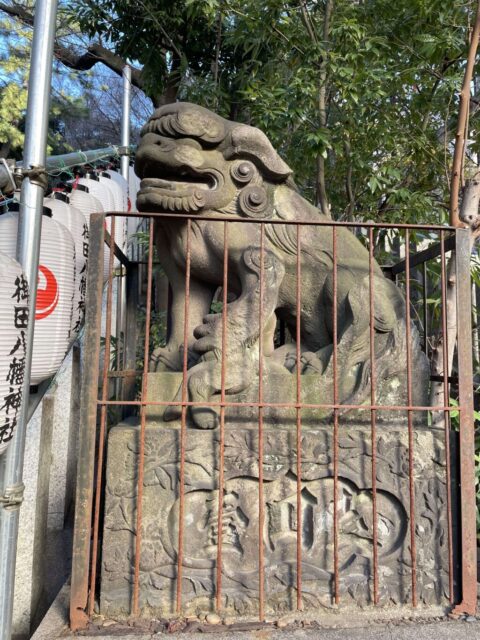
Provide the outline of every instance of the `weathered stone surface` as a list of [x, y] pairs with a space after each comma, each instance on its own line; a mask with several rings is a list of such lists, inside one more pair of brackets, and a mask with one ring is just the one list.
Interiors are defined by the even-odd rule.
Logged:
[[[376, 382], [376, 398], [383, 404], [404, 405], [408, 396], [405, 371], [409, 352], [413, 384], [412, 403], [424, 405], [428, 384], [428, 365], [412, 323], [408, 346], [405, 298], [393, 282], [385, 278], [379, 266], [359, 239], [344, 226], [329, 227], [330, 220], [301, 196], [296, 188], [290, 170], [260, 129], [227, 120], [199, 106], [187, 103], [165, 105], [155, 112], [144, 127], [134, 166], [142, 180], [137, 202], [139, 210], [171, 214], [155, 220], [155, 239], [158, 255], [171, 286], [170, 327], [167, 344], [154, 350], [151, 365], [153, 371], [182, 371], [184, 349], [188, 350], [187, 400], [200, 403], [216, 401], [223, 385], [227, 398], [233, 394], [255, 395], [255, 377], [261, 366], [267, 378], [299, 370], [303, 378], [315, 374], [318, 387], [317, 398], [331, 398], [334, 376], [339, 404], [357, 406], [370, 398], [372, 376]], [[192, 427], [207, 429], [219, 427], [218, 409], [190, 408]], [[212, 302], [218, 302], [218, 291], [224, 287], [225, 237], [228, 242], [228, 288], [225, 323], [220, 313], [212, 313]], [[280, 318], [293, 340], [290, 344], [275, 345], [276, 320]], [[164, 416], [169, 420], [178, 419], [180, 411], [172, 407]], [[289, 394], [295, 374], [290, 382], [285, 376], [282, 383]], [[191, 214], [190, 223], [176, 214]], [[186, 296], [187, 252], [189, 288]], [[222, 219], [228, 216], [230, 220], [225, 229]], [[222, 369], [222, 351], [227, 366]], [[189, 317], [184, 325], [185, 309]]]
[[[332, 605], [333, 575], [333, 424], [302, 426], [301, 453], [301, 533], [297, 533], [296, 430], [277, 424], [265, 425], [263, 462], [265, 519], [263, 534], [267, 612], [286, 613], [295, 606], [297, 534], [302, 542], [302, 595], [305, 609], [319, 611]], [[165, 616], [174, 613], [177, 569], [179, 494], [180, 422], [161, 425], [150, 415], [146, 426], [141, 564], [140, 569], [140, 603], [144, 615]], [[258, 430], [251, 425], [226, 427], [224, 465], [222, 589], [225, 613], [254, 614], [258, 606], [259, 476], [258, 455]], [[362, 605], [372, 602], [373, 565], [372, 452], [370, 427], [340, 422], [338, 449], [338, 546], [341, 605]], [[218, 513], [219, 431], [187, 430], [185, 455], [185, 491], [183, 603], [186, 612], [210, 611], [214, 597], [218, 538]], [[128, 615], [130, 610], [134, 560], [139, 434], [139, 427], [125, 424], [113, 428], [109, 434], [101, 596], [101, 611], [106, 616]], [[411, 573], [409, 523], [408, 433], [404, 425], [378, 424], [376, 449], [378, 560], [380, 603], [408, 603], [411, 596]], [[418, 597], [421, 603], [445, 604], [448, 588], [447, 533], [443, 433], [416, 425], [414, 435], [415, 462], [414, 473]], [[176, 374], [156, 374], [149, 386], [158, 400], [162, 379]], [[171, 394], [175, 386], [168, 379]]]
[[[290, 404], [290, 407], [274, 406], [265, 406], [263, 410], [263, 418], [265, 426], [292, 428], [296, 427], [296, 410], [293, 405], [297, 404], [297, 376], [285, 370], [270, 372], [264, 375], [263, 386], [263, 401], [266, 405], [270, 403], [275, 405]], [[301, 375], [300, 402], [306, 406], [302, 410], [302, 428], [318, 427], [319, 424], [331, 424], [333, 412], [329, 407], [333, 402], [333, 387], [329, 378], [318, 374]], [[241, 426], [252, 427], [258, 423], [258, 405], [259, 393], [258, 375], [253, 374], [248, 387], [240, 393], [232, 393], [225, 398], [228, 403], [238, 403], [237, 406], [227, 406], [225, 410], [225, 424], [233, 428]], [[182, 374], [174, 372], [148, 373], [147, 400], [153, 402], [168, 399], [180, 402], [182, 397]], [[406, 385], [406, 374], [400, 373], [383, 386], [381, 392], [377, 390], [376, 401], [378, 406], [395, 405], [399, 399], [397, 393], [398, 388]], [[339, 410], [342, 423], [369, 426], [371, 419], [369, 399], [363, 402], [365, 409], [345, 411]], [[148, 422], [165, 426], [165, 415], [182, 412], [179, 406], [147, 405], [146, 411]], [[389, 410], [377, 410], [376, 421], [390, 425], [407, 425], [407, 411]], [[187, 426], [192, 429], [202, 412], [200, 400], [199, 407], [195, 407], [195, 417], [191, 408], [187, 408]], [[428, 401], [424, 393], [425, 385], [417, 385], [415, 400], [417, 405], [426, 406]], [[425, 424], [426, 412], [414, 412], [413, 419], [416, 423]], [[210, 402], [220, 402], [220, 395], [216, 394], [209, 399]], [[205, 406], [204, 413], [212, 410]], [[405, 397], [402, 404], [406, 406]]]

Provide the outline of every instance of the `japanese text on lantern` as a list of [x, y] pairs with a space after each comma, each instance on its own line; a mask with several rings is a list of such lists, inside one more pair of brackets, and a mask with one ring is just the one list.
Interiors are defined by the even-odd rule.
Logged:
[[14, 291], [11, 297], [14, 301], [12, 320], [13, 326], [17, 330], [14, 334], [12, 346], [9, 352], [10, 360], [7, 370], [6, 380], [8, 384], [7, 391], [3, 398], [0, 398], [2, 414], [0, 425], [0, 447], [11, 440], [17, 423], [17, 417], [21, 404], [25, 367], [26, 345], [26, 333], [28, 322], [28, 284], [23, 274], [16, 277], [14, 284]]

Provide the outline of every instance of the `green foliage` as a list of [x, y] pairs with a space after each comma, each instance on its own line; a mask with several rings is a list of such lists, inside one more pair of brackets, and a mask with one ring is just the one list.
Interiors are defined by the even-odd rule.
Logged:
[[22, 127], [27, 100], [26, 82], [29, 68], [25, 60], [30, 42], [29, 32], [8, 18], [0, 16], [0, 32], [4, 46], [0, 56], [0, 146], [5, 154], [19, 152], [23, 146], [24, 138]]
[[[146, 0], [138, 4], [122, 0], [75, 0], [72, 8], [83, 32], [106, 39], [118, 54], [140, 63], [150, 96], [158, 103], [179, 97], [213, 108], [222, 114], [263, 128], [294, 170], [298, 184], [308, 198], [316, 199], [318, 175], [317, 158], [324, 157], [327, 192], [334, 218], [363, 218], [390, 221], [445, 221], [453, 135], [452, 126], [457, 107], [456, 97], [463, 73], [472, 3], [447, 3], [436, 0], [373, 0], [366, 2], [335, 0], [328, 26], [325, 22], [326, 2], [234, 0]], [[325, 121], [320, 114], [319, 93], [325, 91]]]

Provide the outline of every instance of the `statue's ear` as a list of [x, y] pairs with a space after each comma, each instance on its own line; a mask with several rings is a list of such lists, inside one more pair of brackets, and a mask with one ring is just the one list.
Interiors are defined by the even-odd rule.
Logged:
[[266, 175], [274, 179], [285, 179], [292, 174], [292, 171], [286, 163], [280, 157], [273, 147], [265, 134], [259, 129], [246, 125], [239, 125], [233, 127], [226, 140], [226, 146], [224, 152], [225, 159], [231, 159], [237, 157], [248, 158], [261, 167], [261, 168]]

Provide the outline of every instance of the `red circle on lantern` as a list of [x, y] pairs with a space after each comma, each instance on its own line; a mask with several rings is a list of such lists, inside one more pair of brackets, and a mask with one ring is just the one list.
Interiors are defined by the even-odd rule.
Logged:
[[[37, 294], [35, 319], [38, 320], [48, 317], [55, 309], [57, 305], [59, 297], [59, 289], [57, 281], [52, 271], [43, 265], [39, 265], [39, 270]], [[42, 273], [43, 278], [39, 277]]]

